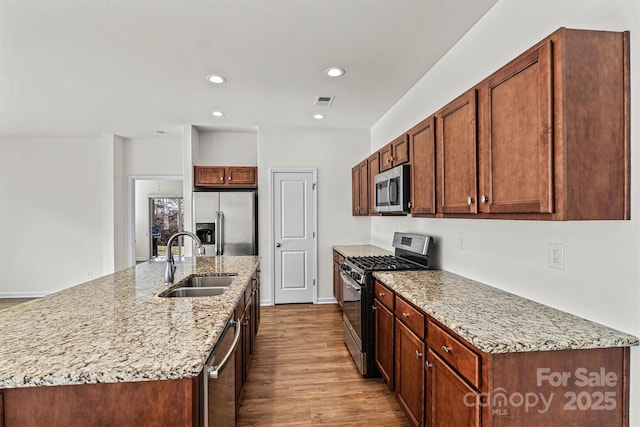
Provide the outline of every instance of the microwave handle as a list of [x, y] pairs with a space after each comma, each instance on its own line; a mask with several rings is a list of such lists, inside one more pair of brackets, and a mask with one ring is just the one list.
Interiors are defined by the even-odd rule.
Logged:
[[391, 180], [390, 178], [387, 182], [387, 200], [390, 207], [392, 205], [391, 192]]

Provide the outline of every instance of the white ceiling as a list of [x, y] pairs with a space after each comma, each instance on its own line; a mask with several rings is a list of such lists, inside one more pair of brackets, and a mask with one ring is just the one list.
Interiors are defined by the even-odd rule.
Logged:
[[[213, 129], [247, 129], [259, 126], [315, 126], [369, 128], [495, 4], [494, 0], [0, 0], [0, 135], [59, 136], [85, 136], [112, 133], [127, 137], [154, 137], [154, 130], [162, 129], [170, 136], [180, 136], [182, 123]], [[219, 72], [228, 78], [227, 84], [217, 87], [204, 80], [206, 75]], [[346, 69], [346, 75], [335, 80], [322, 74], [332, 64]], [[332, 107], [315, 107], [315, 96], [336, 96]], [[211, 117], [212, 110], [223, 110], [227, 116], [220, 118]], [[319, 111], [327, 117], [321, 123], [311, 117]]]

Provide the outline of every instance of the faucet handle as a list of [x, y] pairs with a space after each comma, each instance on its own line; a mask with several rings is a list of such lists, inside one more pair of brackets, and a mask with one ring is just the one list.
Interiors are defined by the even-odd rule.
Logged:
[[201, 245], [197, 247], [198, 255], [201, 256], [206, 254], [206, 252], [205, 247]]

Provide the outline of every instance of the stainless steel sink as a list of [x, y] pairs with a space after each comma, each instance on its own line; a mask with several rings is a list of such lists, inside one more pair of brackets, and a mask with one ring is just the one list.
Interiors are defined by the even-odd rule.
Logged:
[[205, 287], [227, 287], [231, 285], [236, 276], [228, 275], [220, 275], [218, 276], [195, 276], [188, 279], [180, 283], [180, 287], [202, 288]]
[[158, 295], [160, 297], [177, 298], [184, 297], [197, 297], [218, 296], [227, 292], [236, 275], [217, 275], [213, 276], [194, 276], [186, 279], [179, 283], [174, 287], [166, 290]]
[[228, 291], [229, 287], [225, 286], [221, 286], [217, 287], [181, 287], [166, 291], [160, 294], [159, 296], [164, 297], [199, 297], [216, 296], [221, 295]]

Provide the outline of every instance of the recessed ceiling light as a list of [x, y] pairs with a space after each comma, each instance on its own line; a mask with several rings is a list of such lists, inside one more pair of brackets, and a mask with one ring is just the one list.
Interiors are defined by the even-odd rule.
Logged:
[[165, 131], [161, 130], [156, 130], [153, 132], [157, 135], [164, 135], [165, 133]]
[[211, 82], [211, 83], [220, 84], [224, 83], [227, 81], [225, 77], [218, 75], [213, 74], [207, 76], [207, 80]]
[[218, 117], [223, 117], [225, 114], [223, 112], [219, 111], [213, 111], [212, 114], [213, 116]]
[[325, 70], [325, 74], [331, 77], [339, 77], [345, 74], [345, 70], [337, 67], [330, 67]]
[[315, 119], [319, 120], [324, 119], [324, 115], [320, 114], [315, 114], [314, 116], [314, 120]]

